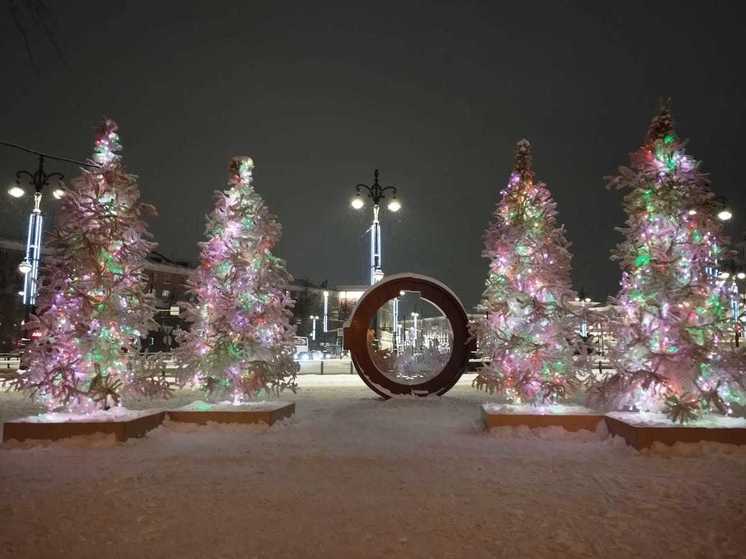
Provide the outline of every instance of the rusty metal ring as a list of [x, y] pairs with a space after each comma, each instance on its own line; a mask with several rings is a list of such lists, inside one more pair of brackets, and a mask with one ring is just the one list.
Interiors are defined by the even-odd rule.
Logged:
[[[359, 375], [369, 388], [384, 398], [412, 395], [419, 396], [442, 395], [452, 388], [462, 375], [475, 348], [476, 341], [469, 334], [467, 313], [458, 298], [447, 286], [432, 278], [414, 274], [395, 274], [387, 277], [369, 288], [358, 301], [349, 319], [344, 326], [344, 347], [351, 352], [352, 360]], [[371, 320], [382, 306], [399, 295], [401, 291], [418, 291], [421, 297], [438, 307], [445, 315], [451, 326], [453, 333], [453, 345], [450, 358], [443, 369], [436, 376], [419, 384], [401, 384], [387, 376], [376, 366], [368, 349], [367, 334]]]

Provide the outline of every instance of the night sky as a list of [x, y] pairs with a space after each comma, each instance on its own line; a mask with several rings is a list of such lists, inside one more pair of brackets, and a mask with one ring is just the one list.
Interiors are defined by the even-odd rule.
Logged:
[[[52, 23], [64, 56], [63, 62], [37, 29], [28, 36], [38, 69], [34, 70], [4, 0], [0, 5], [0, 139], [83, 160], [91, 154], [93, 126], [104, 114], [118, 120], [128, 169], [139, 176], [144, 199], [158, 207], [160, 216], [150, 225], [162, 253], [174, 259], [195, 261], [213, 191], [224, 187], [229, 156], [251, 154], [256, 162], [255, 185], [284, 226], [283, 239], [277, 250], [296, 277], [338, 284], [364, 283], [367, 277], [369, 211], [356, 212], [348, 206], [356, 182], [371, 182], [374, 167], [381, 170], [382, 183], [399, 186], [403, 209], [395, 216], [383, 210], [385, 273], [413, 271], [434, 276], [453, 288], [469, 308], [478, 302], [487, 270], [481, 237], [510, 171], [514, 143], [525, 136], [533, 143], [536, 172], [551, 188], [574, 249], [574, 284], [598, 300], [615, 293], [620, 271], [608, 254], [620, 237], [613, 228], [623, 224], [620, 193], [606, 191], [603, 177], [613, 172], [641, 142], [659, 96], [671, 95], [679, 134], [690, 139], [689, 150], [711, 175], [714, 191], [727, 197], [736, 213], [730, 232], [743, 231], [746, 197], [740, 171], [744, 133], [744, 21], [737, 2], [525, 2], [374, 2], [49, 2], [57, 20]], [[4, 193], [0, 203], [0, 235], [21, 240], [30, 200], [12, 201]], [[36, 167], [32, 157], [0, 147], [0, 182], [11, 184], [17, 169]], [[76, 167], [57, 163], [47, 168], [76, 176]]]

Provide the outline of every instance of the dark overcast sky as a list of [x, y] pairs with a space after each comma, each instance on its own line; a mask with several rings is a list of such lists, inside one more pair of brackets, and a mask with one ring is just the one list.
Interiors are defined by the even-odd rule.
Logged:
[[[295, 276], [333, 284], [362, 283], [367, 276], [367, 213], [356, 213], [348, 206], [353, 184], [369, 181], [375, 166], [381, 169], [382, 182], [399, 186], [403, 210], [394, 217], [384, 211], [384, 270], [388, 273], [410, 271], [434, 276], [451, 286], [470, 308], [478, 301], [486, 274], [481, 238], [510, 170], [513, 144], [523, 136], [533, 141], [537, 173], [552, 189], [574, 248], [574, 284], [599, 299], [615, 292], [620, 272], [608, 254], [619, 238], [613, 227], [623, 224], [619, 193], [606, 191], [604, 180], [639, 145], [659, 96], [672, 95], [679, 134], [690, 139], [689, 150], [711, 174], [714, 190], [730, 199], [737, 210], [746, 208], [741, 167], [744, 132], [744, 25], [739, 3], [703, 2], [374, 2], [49, 2], [58, 19], [54, 25], [68, 65], [62, 64], [39, 33], [30, 36], [39, 71], [34, 73], [4, 1], [0, 6], [0, 139], [78, 158], [89, 157], [95, 121], [107, 114], [119, 121], [128, 169], [139, 176], [144, 199], [156, 205], [160, 214], [151, 227], [164, 255], [194, 261], [213, 191], [225, 184], [227, 159], [234, 154], [250, 154], [256, 159], [255, 185], [284, 225], [283, 239], [277, 250]], [[28, 200], [11, 203], [5, 195], [0, 203], [0, 234], [22, 239]], [[10, 184], [17, 169], [36, 165], [29, 157], [0, 148], [0, 180]], [[77, 174], [74, 167], [59, 165], [68, 176]]]

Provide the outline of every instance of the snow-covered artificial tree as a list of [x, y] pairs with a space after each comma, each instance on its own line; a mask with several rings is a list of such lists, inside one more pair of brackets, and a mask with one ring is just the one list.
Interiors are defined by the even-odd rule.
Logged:
[[152, 318], [154, 311], [143, 272], [146, 257], [153, 247], [143, 217], [154, 212], [152, 207], [141, 202], [136, 177], [127, 173], [122, 160], [117, 124], [108, 118], [98, 127], [91, 167], [83, 170], [66, 191], [57, 214], [57, 224], [48, 246], [51, 250], [39, 295], [36, 315], [31, 318], [30, 329], [35, 333], [24, 357], [29, 369], [19, 371], [16, 388], [28, 391], [51, 410], [87, 413], [119, 403], [121, 394], [130, 389], [150, 390], [166, 386], [156, 383], [145, 389], [146, 380], [140, 377], [138, 366], [140, 340], [155, 323]]
[[525, 139], [517, 142], [513, 169], [507, 187], [503, 190], [492, 221], [485, 234], [484, 257], [491, 261], [481, 306], [486, 315], [474, 328], [480, 352], [491, 361], [479, 371], [474, 383], [476, 387], [498, 393], [515, 402], [536, 404], [560, 402], [570, 396], [576, 380], [571, 342], [575, 335], [572, 326], [573, 322], [565, 304], [574, 297], [571, 286], [569, 245], [562, 226], [558, 225], [556, 206], [546, 185], [536, 180], [532, 166], [531, 144]]
[[617, 340], [611, 356], [616, 372], [596, 387], [596, 395], [608, 405], [620, 409], [666, 412], [672, 420], [683, 422], [708, 412], [729, 413], [734, 402], [744, 404], [744, 360], [729, 345], [729, 296], [725, 282], [719, 278], [718, 262], [724, 255], [726, 241], [717, 214], [717, 203], [699, 163], [685, 152], [685, 143], [675, 134], [669, 101], [664, 101], [650, 125], [643, 145], [631, 155], [629, 167], [620, 167], [618, 175], [610, 178], [609, 187], [625, 191], [624, 208], [627, 215], [626, 226], [621, 229], [624, 236], [613, 255], [622, 268], [621, 288], [615, 301], [620, 315], [615, 333]]
[[214, 210], [208, 217], [206, 231], [207, 241], [201, 243], [201, 263], [188, 283], [195, 302], [185, 304], [187, 320], [192, 323], [190, 330], [181, 332], [179, 353], [183, 381], [196, 381], [211, 399], [228, 398], [236, 404], [263, 394], [274, 395], [285, 389], [295, 390], [298, 365], [293, 359], [295, 328], [290, 323], [293, 302], [287, 289], [291, 279], [283, 261], [272, 254], [271, 250], [279, 240], [281, 227], [252, 185], [253, 160], [247, 156], [232, 158], [229, 170], [228, 189], [216, 193]]

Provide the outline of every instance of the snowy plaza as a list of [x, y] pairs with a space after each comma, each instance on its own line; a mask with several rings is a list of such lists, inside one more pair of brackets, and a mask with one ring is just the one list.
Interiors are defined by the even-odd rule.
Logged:
[[746, 73], [739, 71], [745, 25], [738, 3], [624, 2], [390, 2], [226, 0], [177, 2], [10, 0], [0, 6], [0, 64], [4, 70], [0, 122], [0, 559], [169, 559], [438, 558], [745, 559], [746, 543], [746, 194], [740, 170], [746, 121]]
[[[741, 558], [746, 542], [746, 448], [708, 444], [660, 448], [641, 453], [601, 433], [567, 434], [560, 430], [484, 432], [477, 407], [484, 399], [465, 378], [441, 400], [380, 400], [354, 375], [301, 377], [295, 418], [271, 428], [167, 425], [121, 446], [103, 438], [0, 451], [0, 557], [182, 557], [186, 558], [293, 557], [548, 557], [628, 557]], [[34, 411], [16, 394], [1, 394], [0, 405], [4, 417]], [[199, 396], [190, 392], [164, 404], [174, 407]]]

